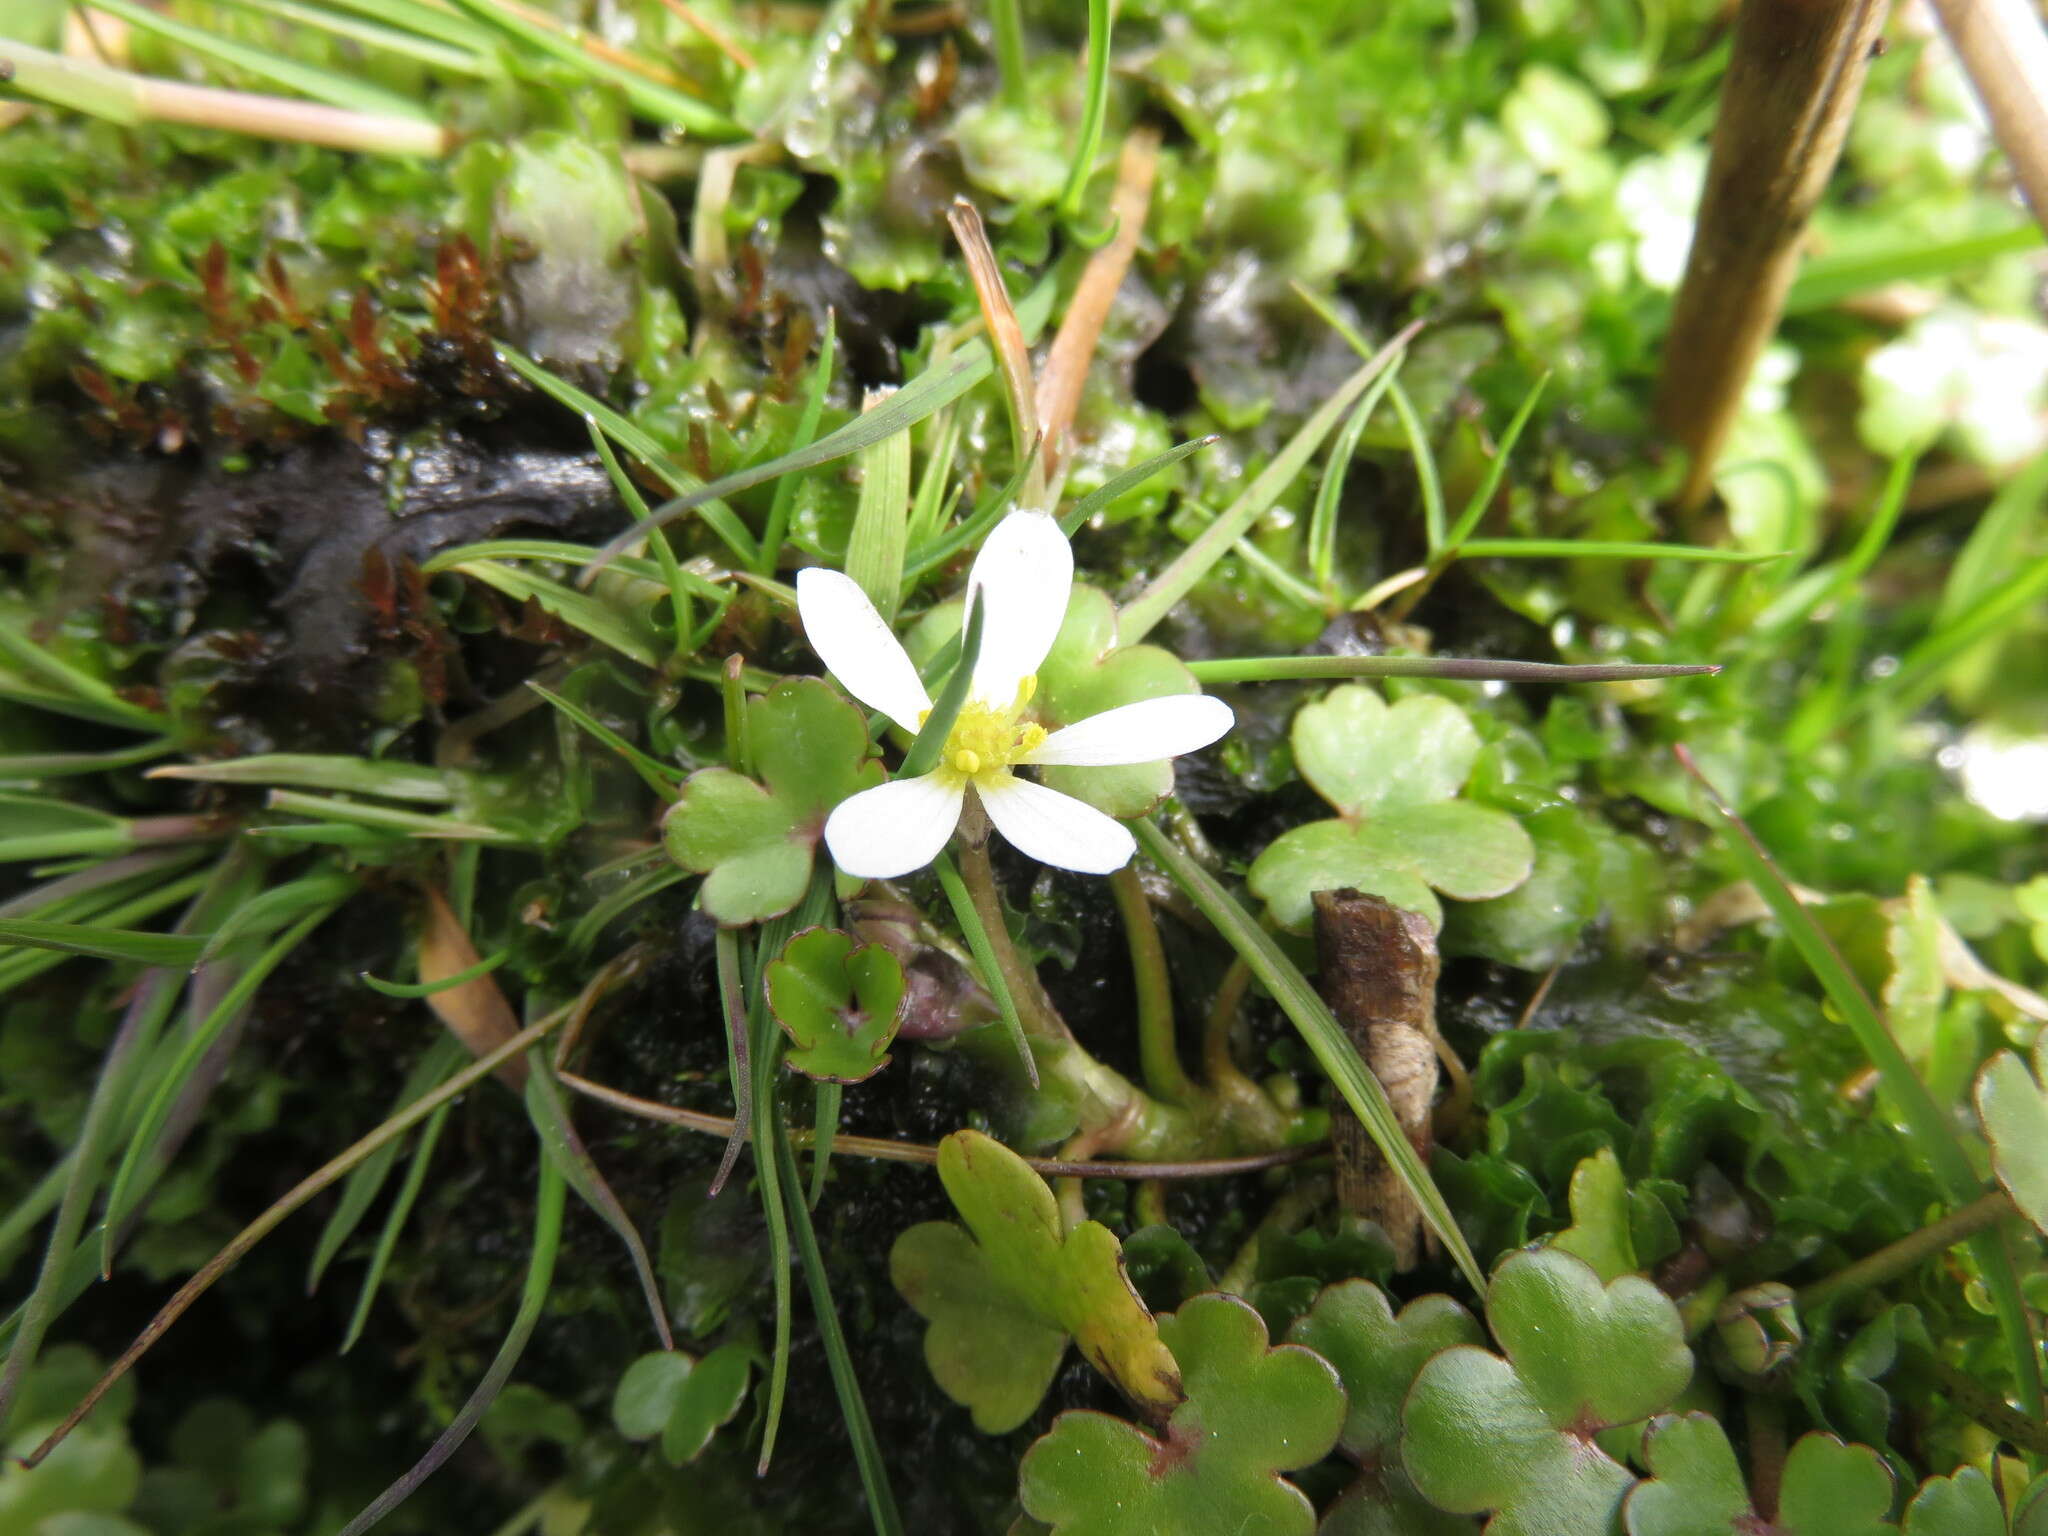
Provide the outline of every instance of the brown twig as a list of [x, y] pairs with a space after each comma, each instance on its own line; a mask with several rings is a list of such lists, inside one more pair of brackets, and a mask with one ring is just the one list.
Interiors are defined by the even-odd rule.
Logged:
[[704, 37], [742, 69], [752, 71], [758, 67], [758, 61], [725, 31], [682, 0], [662, 0], [662, 4], [672, 13]]
[[1149, 128], [1140, 128], [1127, 137], [1121, 155], [1113, 205], [1116, 235], [1090, 257], [1038, 375], [1036, 403], [1048, 495], [1056, 498], [1069, 456], [1070, 431], [1103, 327], [1134, 256], [1147, 217], [1156, 170], [1159, 135]]
[[1712, 472], [1755, 361], [1775, 329], [1798, 264], [1801, 235], [1837, 161], [1886, 9], [1884, 0], [1744, 0], [1738, 18], [1689, 259], [1665, 343], [1657, 403], [1658, 420], [1691, 457], [1678, 505], [1689, 516], [1703, 504], [1712, 485]]
[[[1027, 1157], [1022, 1159], [1042, 1176], [1176, 1181], [1250, 1174], [1288, 1166], [1328, 1153], [1328, 1143], [1316, 1143], [1234, 1158], [1153, 1162]], [[645, 1119], [721, 1137], [731, 1134], [732, 1118], [657, 1103], [569, 1073], [556, 1074], [564, 1086], [618, 1110]], [[924, 1165], [936, 1165], [939, 1150], [936, 1145], [840, 1133], [833, 1138], [833, 1154]], [[792, 1148], [809, 1148], [814, 1138], [810, 1130], [794, 1129], [788, 1133]]]
[[1933, 0], [1933, 6], [1990, 120], [1991, 127], [2037, 220], [2048, 226], [2048, 36], [2043, 33], [2041, 17], [2030, 0]]

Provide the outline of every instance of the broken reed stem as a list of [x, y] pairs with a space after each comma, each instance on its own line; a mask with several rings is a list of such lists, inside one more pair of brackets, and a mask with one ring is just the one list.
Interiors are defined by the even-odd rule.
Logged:
[[1886, 11], [1884, 0], [1744, 0], [1736, 24], [1731, 61], [1723, 86], [1692, 246], [1665, 343], [1655, 412], [1661, 425], [1691, 456], [1678, 506], [1686, 517], [1696, 513], [1710, 493], [1713, 471], [1755, 361], [1775, 330], [1798, 263], [1805, 225], [1836, 163]]
[[[1328, 1143], [1321, 1142], [1239, 1157], [1156, 1162], [1025, 1157], [1024, 1161], [1043, 1176], [1178, 1181], [1255, 1173], [1299, 1163], [1329, 1153]], [[558, 1080], [569, 1089], [620, 1111], [644, 1119], [722, 1137], [731, 1134], [732, 1118], [658, 1103], [570, 1073], [557, 1072]], [[833, 1154], [929, 1166], [937, 1163], [939, 1148], [935, 1145], [838, 1133], [833, 1138]], [[792, 1148], [807, 1150], [816, 1139], [813, 1131], [796, 1127], [787, 1133]]]
[[2048, 37], [2031, 0], [1931, 0], [1936, 14], [1989, 118], [1994, 136], [2004, 152], [2036, 221], [2048, 226]]
[[[947, 219], [966, 261], [995, 357], [1002, 375], [1011, 417], [1015, 451], [1021, 455], [1031, 451], [1039, 436], [1035, 387], [1029, 348], [977, 207], [964, 198], [956, 198], [948, 210]], [[1022, 507], [1044, 508], [1043, 464], [1035, 464], [1018, 503]]]

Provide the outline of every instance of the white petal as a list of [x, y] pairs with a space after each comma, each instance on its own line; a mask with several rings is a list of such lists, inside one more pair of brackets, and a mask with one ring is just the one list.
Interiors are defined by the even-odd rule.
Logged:
[[1049, 734], [1022, 762], [1050, 766], [1106, 766], [1154, 762], [1197, 750], [1221, 738], [1234, 726], [1234, 714], [1222, 700], [1206, 695], [1178, 695], [1145, 700], [1105, 711]]
[[1041, 863], [1089, 874], [1107, 874], [1125, 866], [1135, 850], [1134, 837], [1121, 823], [1081, 801], [1034, 782], [1004, 774], [976, 780], [977, 791], [992, 823], [1012, 845]]
[[1049, 652], [1064, 619], [1072, 586], [1073, 562], [1071, 548], [1050, 512], [1022, 509], [1010, 514], [989, 534], [970, 571], [968, 587], [986, 607], [981, 651], [972, 682], [972, 696], [979, 701], [999, 708], [1011, 705], [1024, 678], [1035, 674]]
[[914, 733], [932, 702], [906, 652], [861, 588], [842, 572], [813, 567], [797, 572], [798, 609], [809, 643], [843, 687], [857, 699]]
[[911, 779], [896, 780], [859, 793], [838, 804], [828, 818], [823, 833], [835, 864], [845, 873], [864, 878], [893, 878], [923, 867], [939, 853], [958, 824], [963, 798], [963, 780], [952, 773], [934, 773]]

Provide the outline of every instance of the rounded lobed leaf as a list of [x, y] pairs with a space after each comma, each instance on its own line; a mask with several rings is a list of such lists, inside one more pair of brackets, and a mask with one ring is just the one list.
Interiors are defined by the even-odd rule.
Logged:
[[1776, 1523], [1790, 1536], [1884, 1536], [1896, 1529], [1886, 1518], [1893, 1500], [1893, 1477], [1882, 1457], [1868, 1446], [1849, 1445], [1829, 1434], [1812, 1432], [1799, 1439], [1785, 1461]]
[[1401, 1406], [1424, 1362], [1447, 1348], [1483, 1343], [1483, 1330], [1470, 1312], [1446, 1295], [1429, 1295], [1410, 1302], [1396, 1316], [1383, 1290], [1367, 1280], [1349, 1280], [1325, 1288], [1309, 1312], [1294, 1323], [1287, 1338], [1320, 1354], [1337, 1372], [1347, 1394], [1348, 1409], [1339, 1441], [1346, 1453], [1362, 1463], [1398, 1462]]
[[1629, 1274], [1604, 1285], [1585, 1261], [1554, 1248], [1512, 1254], [1497, 1268], [1488, 1296], [1488, 1322], [1519, 1375], [1556, 1428], [1582, 1434], [1646, 1418], [1675, 1399], [1690, 1379], [1695, 1364], [1674, 1305], [1653, 1283]]
[[1358, 819], [1449, 800], [1458, 795], [1482, 746], [1478, 734], [1462, 710], [1445, 698], [1431, 694], [1411, 695], [1390, 706], [1375, 689], [1362, 684], [1345, 684], [1297, 712], [1290, 736], [1301, 776], [1345, 818]]
[[1652, 1420], [1644, 1442], [1644, 1456], [1652, 1478], [1632, 1489], [1623, 1507], [1627, 1536], [1725, 1536], [1736, 1528], [1736, 1519], [1753, 1514], [1740, 1467], [1720, 1423], [1709, 1414], [1695, 1412]]
[[1339, 820], [1324, 820], [1289, 829], [1258, 855], [1248, 872], [1247, 883], [1252, 893], [1265, 903], [1273, 922], [1290, 932], [1306, 934], [1312, 925], [1314, 891], [1352, 888], [1428, 917], [1433, 926], [1441, 926], [1441, 907], [1426, 881], [1412, 870], [1387, 862], [1379, 851], [1364, 841], [1362, 828]]
[[662, 1433], [696, 1361], [683, 1351], [655, 1351], [637, 1358], [621, 1376], [612, 1400], [612, 1418], [620, 1433], [631, 1440], [649, 1440]]
[[813, 927], [795, 935], [765, 971], [768, 1006], [789, 1038], [788, 1065], [814, 1078], [844, 1083], [861, 1082], [887, 1064], [903, 1003], [905, 984], [901, 963], [881, 944], [861, 944], [841, 930]]
[[1965, 1466], [1949, 1476], [1928, 1478], [1906, 1510], [1903, 1530], [1906, 1536], [2009, 1536], [2008, 1523], [1997, 1492], [1985, 1474], [1974, 1466]]

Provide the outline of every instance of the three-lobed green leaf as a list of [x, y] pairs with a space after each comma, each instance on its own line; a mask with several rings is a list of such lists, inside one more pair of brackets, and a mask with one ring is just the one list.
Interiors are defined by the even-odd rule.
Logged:
[[779, 957], [767, 965], [765, 979], [769, 1009], [790, 1039], [787, 1064], [813, 1078], [846, 1084], [861, 1082], [885, 1066], [900, 1018], [905, 990], [903, 969], [893, 954], [880, 944], [861, 944], [842, 930], [814, 927], [793, 935]]
[[1371, 687], [1348, 683], [1298, 711], [1290, 735], [1300, 775], [1339, 813], [1337, 819], [1307, 823], [1283, 833], [1252, 864], [1247, 881], [1281, 927], [1305, 933], [1315, 890], [1354, 887], [1425, 915], [1439, 927], [1443, 916], [1436, 892], [1470, 902], [1504, 895], [1530, 876], [1535, 846], [1517, 819], [1503, 811], [1457, 798], [1479, 754], [1481, 739], [1463, 711], [1440, 695], [1414, 694], [1390, 705]]
[[691, 775], [662, 823], [668, 853], [682, 866], [705, 875], [701, 897], [704, 908], [722, 923], [732, 925], [761, 921], [791, 910], [804, 894], [826, 817], [845, 798], [884, 781], [882, 764], [869, 758], [866, 722], [860, 711], [823, 680], [789, 677], [746, 703], [748, 738], [753, 746], [758, 782], [724, 767], [705, 768]]

